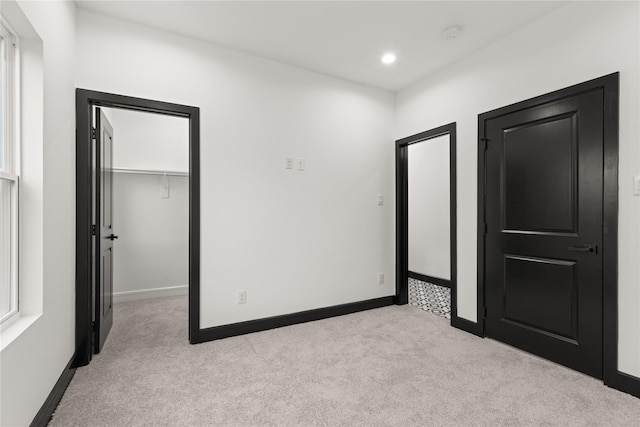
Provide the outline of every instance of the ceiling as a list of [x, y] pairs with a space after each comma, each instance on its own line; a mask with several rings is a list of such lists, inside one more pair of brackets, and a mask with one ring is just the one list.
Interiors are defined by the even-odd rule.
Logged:
[[[344, 79], [392, 91], [400, 90], [441, 68], [511, 33], [567, 3], [558, 1], [155, 1], [125, 1], [75, 0], [80, 8], [206, 41]], [[455, 24], [464, 29], [454, 40], [445, 40], [440, 34]], [[395, 52], [398, 60], [392, 65], [381, 65], [380, 56], [387, 51]]]

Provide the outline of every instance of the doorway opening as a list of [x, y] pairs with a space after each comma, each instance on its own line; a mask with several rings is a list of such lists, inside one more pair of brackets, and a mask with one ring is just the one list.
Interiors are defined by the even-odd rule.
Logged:
[[[188, 118], [106, 107], [94, 107], [113, 128], [110, 174], [100, 172], [100, 179], [109, 176], [110, 185], [102, 187], [101, 200], [109, 200], [110, 212], [104, 207], [101, 211], [110, 213], [112, 218], [110, 231], [118, 240], [106, 241], [111, 248], [109, 258], [104, 257], [99, 264], [100, 271], [109, 267], [111, 283], [105, 283], [106, 275], [96, 271], [94, 289], [100, 289], [96, 296], [100, 303], [100, 312], [95, 314], [96, 328], [101, 327], [93, 351], [100, 354], [108, 333], [107, 350], [112, 354], [122, 348], [128, 348], [141, 343], [140, 337], [169, 335], [171, 328], [175, 328], [174, 335], [180, 335], [179, 331], [187, 328], [188, 308], [189, 204], [189, 143]], [[111, 330], [107, 331], [100, 314], [106, 312], [111, 314], [109, 323]], [[112, 313], [105, 310], [110, 300]], [[103, 280], [97, 288], [97, 275]], [[112, 192], [109, 197], [104, 193], [108, 188]]]
[[457, 280], [456, 218], [456, 124], [452, 123], [396, 141], [396, 245], [396, 304], [411, 303], [425, 310], [450, 319], [453, 325], [457, 320], [456, 298]]
[[[93, 354], [99, 352], [108, 334], [112, 321], [114, 301], [135, 299], [146, 296], [166, 296], [188, 292], [188, 329], [190, 342], [199, 329], [199, 245], [200, 237], [199, 194], [199, 108], [93, 91], [76, 89], [76, 355], [74, 367], [89, 364]], [[134, 269], [140, 270], [146, 258], [118, 252], [118, 245], [114, 251], [114, 241], [127, 225], [122, 220], [129, 214], [121, 209], [127, 205], [120, 199], [129, 196], [129, 201], [136, 204], [136, 216], [149, 222], [159, 221], [164, 216], [179, 223], [173, 232], [182, 231], [164, 261], [158, 260], [161, 264], [175, 263], [175, 257], [184, 259], [174, 277], [164, 277], [164, 286], [150, 288], [144, 279], [157, 280], [153, 273], [170, 276], [169, 272], [145, 270], [134, 284], [123, 281], [121, 275], [135, 275]], [[136, 138], [135, 131], [150, 132], [154, 124], [146, 122], [165, 119], [165, 131], [178, 128], [184, 131], [182, 147], [169, 147], [163, 159], [154, 159], [148, 148], [139, 144], [132, 150], [117, 150], [127, 146], [118, 143], [109, 121], [122, 128], [125, 138]], [[127, 253], [126, 246], [135, 247], [150, 255], [149, 239], [165, 237], [171, 230], [159, 229], [128, 234], [129, 240], [121, 249]], [[143, 187], [156, 189], [154, 200], [138, 200], [130, 191]], [[164, 202], [163, 213], [151, 211], [156, 198]], [[114, 259], [120, 259], [119, 267], [115, 271], [111, 266]], [[188, 215], [184, 211], [185, 201], [188, 201]], [[115, 217], [115, 229], [111, 226]]]
[[114, 129], [112, 164], [112, 199], [114, 231], [119, 237], [115, 242], [113, 277], [113, 303], [134, 301], [164, 296], [188, 295], [188, 266], [189, 242], [188, 213], [189, 151], [188, 122], [186, 118], [130, 110], [101, 107]]

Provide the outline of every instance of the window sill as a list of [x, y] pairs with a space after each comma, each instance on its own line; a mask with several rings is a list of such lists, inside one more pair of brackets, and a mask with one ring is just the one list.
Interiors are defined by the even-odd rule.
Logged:
[[3, 329], [0, 333], [0, 353], [6, 348], [16, 339], [32, 325], [33, 325], [38, 318], [43, 314], [38, 313], [24, 316], [21, 316]]

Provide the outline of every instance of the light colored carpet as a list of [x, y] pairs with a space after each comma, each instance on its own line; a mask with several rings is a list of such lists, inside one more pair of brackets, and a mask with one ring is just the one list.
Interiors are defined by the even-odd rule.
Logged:
[[640, 426], [640, 399], [606, 387], [599, 381], [491, 340], [478, 338], [449, 326], [449, 321], [411, 306], [395, 306], [196, 345], [187, 343], [187, 301], [184, 296], [122, 303], [115, 306], [114, 325], [104, 350], [86, 367], [78, 369], [51, 422], [50, 426], [317, 426]]

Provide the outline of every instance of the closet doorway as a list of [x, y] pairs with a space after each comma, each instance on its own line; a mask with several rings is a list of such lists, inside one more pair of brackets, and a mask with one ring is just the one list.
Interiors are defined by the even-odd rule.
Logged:
[[456, 171], [455, 167], [456, 151], [456, 124], [452, 123], [396, 141], [397, 247], [396, 295], [398, 304], [410, 303], [430, 312], [451, 319], [452, 323], [456, 317]]
[[188, 317], [189, 337], [198, 325], [199, 310], [195, 301], [199, 288], [199, 108], [78, 89], [76, 94], [77, 118], [76, 165], [76, 224], [76, 358], [74, 366], [88, 365], [93, 355], [100, 352], [110, 331], [116, 304], [123, 303], [120, 315], [137, 309], [139, 305], [156, 297], [184, 295], [173, 299], [186, 307], [179, 309]]
[[102, 108], [114, 129], [112, 195], [114, 233], [118, 236], [113, 259], [113, 293], [114, 303], [124, 302], [165, 296], [188, 295], [189, 192], [189, 141], [188, 122], [186, 118], [120, 109]]

